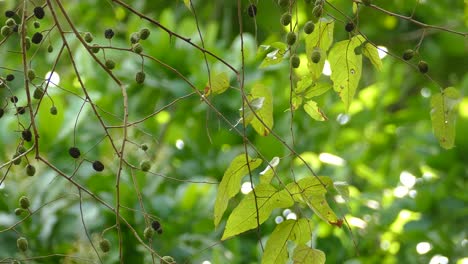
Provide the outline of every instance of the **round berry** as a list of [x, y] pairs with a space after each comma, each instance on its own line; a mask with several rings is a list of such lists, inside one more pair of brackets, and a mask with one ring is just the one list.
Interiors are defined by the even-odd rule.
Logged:
[[44, 94], [44, 90], [40, 87], [38, 88], [36, 88], [33, 93], [33, 98], [36, 99], [41, 99]]
[[415, 53], [412, 49], [409, 49], [405, 50], [402, 56], [403, 59], [407, 61], [412, 59]]
[[16, 96], [12, 96], [11, 98], [10, 96], [10, 101], [13, 103], [17, 103], [18, 101], [18, 97]]
[[141, 162], [140, 165], [141, 170], [145, 172], [149, 171], [151, 167], [151, 165], [150, 161], [146, 160], [145, 160]]
[[317, 63], [320, 62], [321, 58], [321, 54], [320, 50], [316, 48], [316, 50], [315, 48], [311, 55], [311, 59], [313, 63]]
[[355, 26], [353, 22], [348, 22], [345, 26], [345, 30], [348, 32], [350, 32], [354, 30]]
[[14, 212], [16, 213], [14, 214], [18, 216], [21, 215], [24, 211], [24, 209], [20, 208], [16, 208]]
[[288, 32], [286, 37], [286, 41], [289, 46], [295, 45], [294, 44], [296, 41], [297, 37], [295, 33], [293, 32]]
[[113, 60], [109, 59], [108, 58], [105, 62], [106, 69], [107, 68], [111, 70], [115, 68], [115, 62]]
[[12, 27], [12, 31], [17, 33], [19, 30], [19, 25], [16, 25]]
[[293, 55], [292, 57], [291, 55], [290, 62], [292, 67], [294, 68], [298, 68], [300, 64], [300, 59], [297, 55]]
[[25, 37], [25, 44], [26, 50], [29, 50], [31, 46], [31, 38], [29, 37]]
[[39, 7], [35, 7], [33, 11], [35, 16], [36, 16], [36, 18], [40, 19], [44, 18], [45, 14], [44, 9], [42, 7], [38, 6]]
[[1, 29], [1, 35], [5, 37], [9, 35], [12, 31], [10, 27], [6, 26], [3, 26]]
[[304, 29], [303, 29], [306, 34], [310, 34], [314, 31], [315, 27], [315, 26], [313, 22], [314, 21], [309, 21], [304, 25]]
[[13, 81], [15, 78], [16, 77], [12, 74], [8, 74], [6, 77], [6, 80], [9, 81]]
[[15, 25], [16, 25], [16, 23], [14, 19], [12, 18], [8, 18], [5, 23], [7, 26], [11, 27]]
[[27, 73], [27, 74], [29, 81], [31, 81], [35, 79], [36, 75], [34, 70], [30, 69], [29, 69]]
[[140, 39], [142, 40], [146, 40], [149, 36], [151, 32], [150, 31], [148, 28], [144, 28], [139, 31]]
[[140, 38], [140, 33], [136, 32], [135, 32], [131, 34], [130, 39], [131, 44], [135, 44], [135, 43], [139, 42]]
[[30, 202], [28, 198], [29, 197], [23, 196], [21, 198], [20, 196], [19, 203], [21, 208], [24, 209], [28, 209], [30, 205]]
[[53, 105], [50, 109], [50, 114], [55, 115], [57, 115], [58, 112], [56, 107], [54, 106]]
[[26, 109], [26, 107], [22, 106], [16, 108], [17, 112], [17, 114], [22, 115], [25, 113]]
[[21, 154], [16, 153], [13, 155], [13, 159], [15, 159], [13, 162], [14, 165], [19, 165], [21, 163], [22, 159], [22, 157], [16, 158]]
[[47, 50], [48, 54], [49, 53], [53, 52], [53, 46], [52, 45], [48, 45]]
[[17, 150], [17, 153], [22, 154], [26, 152], [26, 148], [23, 146], [19, 146]]
[[109, 240], [105, 239], [103, 239], [99, 241], [99, 246], [100, 248], [104, 253], [109, 252], [110, 248], [110, 244]]
[[108, 39], [112, 39], [114, 35], [114, 31], [111, 29], [106, 29], [104, 33], [105, 38]]
[[149, 148], [147, 144], [143, 144], [139, 147], [144, 151], [147, 151]]
[[426, 61], [420, 60], [422, 61], [419, 61], [417, 66], [418, 66], [419, 71], [424, 74], [428, 72], [429, 68], [428, 67], [428, 63]]
[[94, 170], [100, 172], [104, 170], [104, 166], [102, 162], [98, 161], [94, 161], [92, 165]]
[[158, 235], [159, 234], [162, 234], [163, 233], [163, 229], [161, 228], [157, 230]]
[[98, 53], [99, 52], [99, 48], [100, 49], [98, 44], [93, 44], [92, 48], [91, 46], [91, 51], [94, 53]]
[[43, 38], [43, 37], [42, 33], [38, 32], [37, 32], [35, 33], [34, 33], [31, 39], [32, 43], [37, 44], [41, 43], [41, 42]]
[[133, 43], [132, 49], [134, 52], [139, 54], [143, 52], [143, 48], [140, 43], [135, 43], [134, 45]]
[[33, 25], [35, 29], [36, 27], [36, 29], [40, 28], [40, 22], [38, 21], [34, 21]]
[[137, 71], [135, 78], [136, 82], [139, 84], [140, 84], [144, 83], [145, 79], [145, 73], [142, 71], [138, 72]]
[[26, 168], [26, 174], [29, 176], [34, 176], [36, 171], [36, 169], [33, 165], [29, 164], [28, 164]]
[[5, 16], [9, 18], [10, 18], [14, 16], [15, 16], [16, 13], [15, 12], [11, 10], [7, 10], [6, 12], [5, 10]]
[[161, 227], [161, 225], [159, 221], [155, 220], [156, 221], [153, 221], [151, 225], [154, 230], [159, 230]]
[[278, 0], [278, 5], [282, 8], [287, 8], [289, 5], [289, 0]]
[[257, 9], [256, 5], [252, 4], [250, 4], [247, 9], [248, 15], [251, 17], [255, 17], [257, 13]]
[[319, 5], [318, 5], [314, 7], [312, 12], [313, 14], [316, 18], [320, 18], [322, 16], [323, 12], [323, 7]]
[[25, 129], [27, 130], [22, 131], [22, 138], [26, 141], [30, 142], [32, 139], [32, 133], [29, 129]]
[[286, 26], [290, 24], [292, 19], [292, 18], [291, 14], [287, 13], [285, 13], [281, 16], [280, 21], [280, 23], [284, 26]]
[[150, 239], [152, 238], [154, 234], [154, 230], [150, 227], [146, 227], [144, 231], [144, 237], [149, 240]]
[[24, 252], [25, 251], [28, 249], [28, 242], [26, 238], [22, 237], [21, 237], [17, 239], [17, 245], [18, 249]]
[[80, 157], [81, 154], [79, 149], [76, 147], [71, 147], [69, 150], [69, 155], [74, 158], [75, 158], [75, 159]]
[[161, 259], [163, 263], [175, 264], [176, 263], [173, 257], [171, 256], [163, 256]]
[[84, 35], [84, 38], [85, 42], [89, 43], [93, 41], [93, 36], [90, 32], [86, 32]]

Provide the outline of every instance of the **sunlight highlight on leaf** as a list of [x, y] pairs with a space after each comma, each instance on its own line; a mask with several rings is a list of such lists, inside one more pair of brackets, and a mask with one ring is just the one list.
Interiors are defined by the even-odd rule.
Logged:
[[281, 42], [275, 42], [268, 45], [262, 45], [260, 46], [258, 51], [259, 53], [265, 51], [265, 50], [269, 50], [269, 51], [259, 67], [263, 68], [280, 63], [283, 59], [285, 54], [288, 47], [285, 43]]
[[227, 72], [223, 72], [211, 77], [211, 89], [209, 81], [207, 82], [205, 96], [207, 96], [212, 93], [215, 95], [220, 94], [226, 91], [229, 87], [229, 80]]
[[381, 59], [379, 55], [378, 49], [374, 46], [368, 42], [366, 42], [362, 50], [362, 54], [368, 58], [377, 70], [381, 71], [383, 67]]
[[293, 263], [296, 264], [324, 264], [326, 260], [326, 258], [325, 253], [319, 250], [311, 248], [305, 245], [298, 245], [295, 249], [293, 255]]
[[456, 106], [462, 100], [460, 93], [456, 89], [452, 87], [447, 87], [442, 93], [438, 93], [432, 96], [431, 101], [431, 117], [432, 125], [434, 133], [440, 144], [443, 148], [448, 149], [452, 148], [454, 146], [455, 134], [455, 124], [457, 111], [456, 110]]
[[329, 119], [326, 116], [318, 106], [316, 102], [312, 100], [308, 100], [303, 106], [305, 111], [309, 116], [318, 121], [324, 121]]

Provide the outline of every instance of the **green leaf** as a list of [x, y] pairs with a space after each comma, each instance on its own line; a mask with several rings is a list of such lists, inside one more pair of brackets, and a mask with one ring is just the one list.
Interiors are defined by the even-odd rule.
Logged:
[[383, 67], [382, 62], [379, 56], [377, 48], [375, 46], [368, 42], [366, 42], [362, 50], [363, 55], [367, 57], [371, 62], [377, 70], [381, 71]]
[[311, 240], [312, 236], [312, 226], [311, 228], [312, 222], [308, 219], [304, 218], [300, 218], [297, 222], [297, 223], [294, 227], [294, 236], [291, 240], [295, 242], [298, 245], [304, 244]]
[[261, 84], [255, 84], [251, 92], [252, 98], [264, 98], [263, 104], [261, 108], [255, 111], [258, 117], [258, 119], [255, 115], [251, 123], [252, 127], [254, 128], [257, 133], [263, 136], [267, 136], [270, 132], [273, 127], [273, 97], [270, 89], [265, 86]]
[[309, 99], [313, 97], [319, 96], [323, 94], [329, 90], [333, 86], [329, 83], [321, 82], [316, 82], [318, 83], [314, 83], [305, 93], [305, 98]]
[[229, 87], [229, 80], [228, 75], [225, 71], [221, 73], [211, 77], [211, 89], [209, 81], [207, 82], [205, 96], [207, 96], [211, 93], [215, 94], [220, 94], [226, 91]]
[[283, 208], [292, 206], [294, 202], [289, 194], [283, 190], [284, 191], [278, 191], [272, 186], [268, 184], [261, 184], [254, 188], [255, 192], [253, 191], [246, 195], [236, 208], [232, 212], [227, 221], [224, 233], [221, 239], [224, 240], [228, 238], [257, 227], [257, 224], [261, 224], [268, 219], [272, 211], [276, 208]]
[[345, 105], [345, 109], [348, 110], [354, 96], [361, 76], [362, 68], [362, 55], [356, 55], [353, 50], [363, 42], [362, 36], [355, 36], [350, 40], [340, 41], [334, 45], [329, 54], [329, 59], [331, 70], [332, 70], [331, 79], [333, 83], [334, 90], [338, 93]]
[[304, 109], [307, 114], [314, 119], [318, 121], [323, 121], [328, 120], [328, 119], [318, 106], [316, 102], [312, 100], [308, 100], [304, 105]]
[[275, 42], [268, 45], [261, 45], [258, 52], [262, 52], [266, 50], [269, 51], [259, 67], [264, 68], [268, 66], [273, 65], [280, 63], [283, 59], [285, 54], [288, 47], [285, 43], [281, 42]]
[[296, 182], [289, 183], [286, 187], [287, 191], [292, 195], [294, 200], [297, 202], [305, 203], [305, 201], [309, 199], [310, 196], [315, 195], [319, 195], [323, 194], [323, 195], [327, 192], [327, 188], [333, 185], [332, 181], [329, 177], [323, 176], [319, 176], [317, 177], [306, 177]]
[[184, 3], [187, 8], [191, 11], [192, 11], [191, 5], [190, 1], [192, 0], [184, 0]]
[[278, 157], [274, 157], [269, 163], [265, 169], [261, 172], [260, 173], [261, 177], [260, 178], [260, 184], [269, 184], [274, 175], [274, 168], [278, 165], [280, 160]]
[[220, 221], [230, 199], [238, 193], [240, 189], [240, 184], [241, 180], [245, 175], [249, 173], [249, 166], [251, 171], [259, 166], [263, 162], [259, 159], [252, 159], [249, 157], [249, 162], [247, 163], [245, 154], [241, 154], [234, 159], [226, 171], [218, 188], [218, 192], [216, 198], [214, 212], [214, 223], [216, 228]]
[[460, 93], [456, 89], [452, 87], [447, 87], [442, 93], [438, 93], [432, 96], [431, 101], [431, 117], [432, 125], [434, 133], [440, 144], [443, 148], [448, 149], [452, 148], [454, 145], [455, 136], [456, 106], [462, 100]]
[[296, 264], [324, 264], [326, 260], [326, 258], [325, 253], [319, 250], [311, 248], [305, 245], [298, 245], [295, 249], [293, 255], [293, 263]]
[[[321, 76], [322, 72], [325, 62], [326, 57], [326, 53], [330, 47], [333, 41], [333, 35], [334, 21], [322, 18], [315, 24], [315, 28], [314, 32], [310, 34], [305, 37], [306, 47], [306, 52], [308, 60], [308, 65], [309, 71], [311, 75], [312, 80], [317, 80]], [[320, 47], [321, 59], [318, 63], [313, 63], [311, 60], [311, 56], [313, 51], [316, 47]]]
[[310, 196], [308, 200], [306, 201], [308, 205], [315, 213], [318, 216], [323, 220], [328, 222], [329, 224], [341, 227], [343, 223], [343, 220], [339, 219], [330, 207], [325, 197], [325, 193], [320, 195], [314, 195]]

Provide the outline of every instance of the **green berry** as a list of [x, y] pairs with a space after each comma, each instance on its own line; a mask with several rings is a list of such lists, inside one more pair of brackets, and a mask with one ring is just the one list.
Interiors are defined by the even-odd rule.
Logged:
[[33, 27], [37, 29], [40, 28], [40, 22], [38, 21], [34, 21], [33, 25], [35, 26]]
[[247, 9], [247, 12], [250, 17], [255, 17], [257, 13], [257, 9], [256, 5], [252, 4], [250, 4]]
[[37, 7], [35, 7], [33, 11], [35, 16], [37, 17], [35, 18], [42, 19], [45, 15], [45, 13], [43, 8], [39, 6]]
[[16, 23], [14, 19], [12, 18], [8, 18], [5, 23], [8, 27], [14, 27], [12, 26], [16, 25]]
[[33, 81], [35, 79], [36, 75], [34, 70], [30, 69], [29, 69], [27, 73], [27, 74], [29, 81]]
[[348, 32], [350, 32], [354, 30], [355, 26], [353, 22], [348, 22], [345, 26], [345, 30]]
[[25, 44], [26, 50], [29, 50], [31, 46], [31, 38], [29, 37], [25, 37]]
[[49, 44], [47, 48], [48, 53], [54, 52], [53, 51], [53, 46]]
[[81, 154], [79, 149], [76, 147], [71, 147], [69, 150], [69, 155], [74, 158], [75, 158], [75, 159], [80, 157], [80, 153]]
[[313, 14], [316, 18], [320, 18], [322, 16], [323, 12], [323, 7], [320, 5], [316, 5], [313, 9], [312, 14], [313, 12]]
[[105, 38], [108, 39], [112, 39], [114, 35], [114, 31], [111, 29], [106, 29], [104, 33]]
[[144, 151], [147, 151], [149, 148], [147, 144], [143, 144], [139, 147]]
[[146, 160], [145, 160], [141, 162], [140, 165], [140, 169], [145, 172], [149, 171], [151, 167], [151, 165], [150, 161]]
[[28, 164], [26, 168], [26, 173], [27, 175], [32, 177], [33, 176], [34, 176], [36, 172], [36, 168], [33, 165], [29, 164]]
[[428, 72], [429, 68], [428, 67], [428, 63], [426, 61], [420, 60], [422, 61], [419, 61], [417, 66], [418, 66], [419, 71], [424, 74]]
[[145, 40], [149, 37], [150, 33], [151, 33], [149, 29], [145, 28], [144, 28], [142, 29], [141, 29], [139, 33], [140, 37], [141, 40]]
[[106, 69], [107, 68], [111, 70], [115, 68], [115, 62], [113, 60], [109, 59], [108, 58], [105, 62]]
[[154, 232], [153, 228], [150, 227], [146, 227], [144, 231], [144, 237], [149, 240], [150, 239], [153, 237], [154, 233]]
[[313, 63], [317, 63], [320, 62], [321, 58], [321, 53], [319, 49], [317, 48], [315, 48], [311, 55], [311, 59]]
[[28, 209], [30, 205], [30, 201], [29, 201], [28, 197], [24, 196], [22, 196], [19, 200], [20, 207], [23, 209]]
[[24, 209], [20, 208], [16, 208], [14, 212], [16, 213], [14, 214], [18, 216], [21, 215], [24, 211]]
[[43, 37], [42, 33], [38, 32], [34, 33], [31, 39], [31, 42], [35, 44], [37, 44], [41, 43], [41, 42], [43, 38]]
[[17, 153], [22, 154], [26, 152], [26, 148], [23, 146], [19, 146], [17, 150]]
[[132, 49], [134, 52], [139, 54], [143, 52], [143, 48], [140, 43], [135, 43], [134, 45], [133, 43]]
[[30, 142], [32, 139], [32, 133], [29, 129], [25, 129], [27, 130], [22, 131], [22, 138], [26, 141]]
[[137, 71], [135, 78], [136, 82], [139, 84], [140, 84], [144, 83], [145, 79], [145, 73], [142, 71], [138, 72]]
[[11, 32], [11, 28], [7, 26], [3, 26], [1, 29], [1, 35], [5, 37], [9, 35]]
[[366, 6], [370, 6], [372, 2], [371, 0], [361, 0], [364, 5]]
[[293, 32], [288, 32], [286, 37], [286, 41], [289, 46], [295, 45], [293, 44], [296, 42], [297, 38], [296, 34]]
[[313, 22], [314, 21], [309, 21], [304, 25], [304, 29], [303, 29], [306, 34], [310, 34], [314, 31], [315, 27], [315, 26]]
[[289, 0], [278, 0], [278, 5], [282, 8], [287, 8], [289, 5]]
[[135, 32], [131, 34], [130, 39], [131, 44], [135, 44], [135, 43], [139, 42], [140, 38], [140, 33], [136, 32]]
[[109, 252], [110, 248], [110, 244], [109, 240], [105, 239], [103, 239], [99, 241], [99, 246], [100, 248], [104, 253]]
[[[21, 163], [22, 159], [22, 157], [19, 157], [18, 159], [17, 157], [21, 154], [15, 153], [13, 156], [14, 161], [13, 162], [14, 165], [19, 165]], [[16, 158], [15, 160], [16, 157], [17, 159]]]
[[92, 165], [94, 170], [100, 172], [104, 170], [104, 166], [102, 162], [98, 161], [94, 161]]
[[50, 109], [50, 114], [55, 115], [57, 115], [58, 112], [56, 107], [54, 106], [53, 105]]
[[292, 18], [291, 14], [287, 13], [285, 13], [281, 16], [280, 21], [280, 23], [284, 26], [286, 26], [290, 24], [292, 19]]
[[84, 40], [88, 43], [92, 42], [93, 40], [93, 36], [90, 32], [86, 32], [84, 35]]
[[25, 251], [28, 249], [28, 242], [26, 238], [22, 237], [21, 237], [17, 239], [17, 245], [18, 249], [19, 249], [24, 252]]
[[300, 64], [300, 59], [297, 55], [293, 55], [292, 57], [291, 55], [290, 62], [292, 67], [294, 68], [298, 68]]
[[412, 59], [415, 53], [412, 49], [409, 49], [405, 50], [402, 56], [403, 59], [407, 61]]
[[35, 89], [33, 93], [33, 98], [36, 99], [41, 99], [44, 94], [44, 90], [40, 87], [39, 87]]
[[165, 263], [170, 264], [174, 264], [176, 263], [173, 257], [169, 256], [163, 256], [161, 259], [162, 263], [167, 264]]
[[99, 48], [100, 49], [98, 44], [93, 44], [92, 48], [91, 46], [91, 51], [94, 53], [98, 53], [99, 52]]

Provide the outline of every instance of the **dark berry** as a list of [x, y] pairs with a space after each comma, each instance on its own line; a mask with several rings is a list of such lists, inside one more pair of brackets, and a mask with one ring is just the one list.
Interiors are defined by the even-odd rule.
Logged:
[[12, 74], [8, 74], [6, 77], [6, 80], [9, 81], [13, 81], [15, 78], [16, 77]]
[[56, 107], [54, 106], [53, 105], [50, 109], [50, 114], [55, 115], [57, 115], [58, 112]]
[[86, 32], [84, 35], [84, 38], [85, 42], [89, 43], [93, 41], [93, 36], [90, 32]]
[[15, 153], [13, 156], [14, 161], [13, 162], [14, 165], [19, 165], [21, 163], [22, 159], [22, 157], [16, 158], [21, 154]]
[[44, 90], [40, 87], [38, 88], [36, 88], [33, 93], [33, 98], [36, 99], [41, 99], [44, 94]]
[[31, 46], [31, 38], [29, 37], [25, 37], [25, 44], [26, 50], [29, 50]]
[[420, 60], [422, 61], [419, 61], [418, 65], [417, 65], [420, 72], [424, 74], [427, 73], [429, 68], [428, 67], [428, 63], [426, 61]]
[[110, 71], [111, 70], [115, 68], [115, 62], [113, 60], [109, 59], [108, 58], [105, 62], [106, 69], [107, 67]]
[[91, 46], [91, 51], [94, 53], [98, 53], [99, 52], [99, 48], [100, 49], [98, 44], [93, 44], [92, 48]]
[[296, 34], [293, 32], [288, 32], [286, 37], [286, 41], [289, 46], [295, 45], [293, 44], [296, 42], [297, 38]]
[[139, 54], [143, 52], [143, 48], [140, 43], [135, 43], [132, 47], [132, 49], [134, 52]]
[[300, 64], [300, 59], [297, 55], [293, 55], [292, 57], [291, 55], [290, 62], [292, 67], [294, 68], [298, 68]]
[[34, 21], [33, 25], [35, 26], [33, 27], [37, 29], [40, 28], [40, 22], [38, 21]]
[[103, 171], [104, 169], [104, 164], [103, 166], [102, 162], [98, 161], [94, 161], [92, 165], [94, 170], [98, 171], [99, 172]]
[[36, 18], [40, 19], [44, 18], [45, 14], [44, 9], [42, 7], [38, 6], [39, 7], [35, 7], [33, 11], [35, 16], [36, 16]]
[[155, 220], [156, 221], [153, 221], [151, 225], [154, 230], [156, 231], [160, 229], [161, 227], [161, 225], [159, 221]]
[[278, 0], [278, 4], [281, 8], [285, 8], [289, 6], [289, 0]]
[[29, 69], [27, 73], [27, 74], [29, 81], [31, 81], [35, 79], [36, 75], [34, 70], [30, 69]]
[[17, 112], [17, 114], [22, 115], [25, 113], [26, 109], [26, 107], [22, 106], [16, 108]]
[[11, 32], [12, 31], [10, 27], [6, 26], [3, 26], [1, 29], [1, 35], [5, 37], [9, 35]]
[[81, 154], [79, 149], [76, 147], [71, 147], [69, 150], [69, 155], [74, 158], [77, 159], [75, 158], [79, 158], [80, 154]]
[[16, 25], [12, 27], [12, 31], [14, 32], [18, 32], [19, 30], [19, 25]]
[[5, 16], [9, 18], [10, 18], [14, 16], [15, 16], [15, 12], [11, 10], [7, 10], [6, 12], [5, 10]]
[[313, 14], [316, 18], [320, 18], [322, 15], [323, 11], [323, 7], [319, 5], [314, 7], [312, 12]]
[[23, 146], [19, 146], [17, 152], [17, 153], [22, 154], [26, 152], [26, 148]]
[[42, 33], [38, 32], [34, 33], [31, 39], [32, 43], [37, 44], [38, 44], [42, 41], [43, 37]]
[[103, 239], [99, 242], [99, 246], [101, 250], [105, 253], [109, 251], [110, 249], [110, 244], [109, 240], [105, 239]]
[[144, 237], [149, 240], [150, 239], [152, 238], [154, 234], [154, 230], [150, 227], [146, 227], [144, 231]]
[[22, 138], [26, 141], [30, 142], [32, 139], [32, 132], [28, 129], [23, 131], [22, 132]]
[[159, 234], [162, 234], [163, 233], [163, 229], [161, 228], [157, 230], [158, 235]]
[[18, 97], [16, 96], [12, 96], [11, 98], [10, 96], [10, 101], [13, 103], [17, 103], [18, 101]]
[[19, 203], [20, 207], [23, 209], [28, 209], [30, 205], [30, 202], [28, 198], [29, 197], [23, 196], [21, 198], [20, 196]]
[[145, 160], [141, 162], [140, 165], [141, 170], [147, 172], [145, 171], [149, 171], [151, 167], [151, 163], [147, 160]]
[[280, 21], [280, 23], [284, 26], [286, 26], [290, 24], [292, 19], [292, 18], [291, 14], [287, 13], [285, 13], [281, 16]]
[[0, 108], [0, 118], [2, 118], [5, 112], [3, 108]]
[[313, 63], [317, 63], [320, 62], [321, 58], [321, 54], [319, 49], [318, 48], [314, 49], [314, 50], [311, 55], [311, 59]]
[[412, 59], [414, 55], [414, 51], [412, 49], [409, 49], [405, 50], [402, 56], [403, 59], [406, 60], [410, 60]]
[[350, 32], [354, 30], [355, 26], [353, 22], [348, 22], [345, 26], [345, 30], [348, 32]]
[[51, 45], [49, 45], [47, 49], [48, 53], [54, 52], [53, 51], [53, 46]]
[[315, 26], [313, 22], [314, 21], [309, 21], [304, 25], [304, 29], [303, 29], [306, 34], [310, 34], [314, 31], [315, 27]]
[[139, 84], [140, 84], [144, 83], [145, 79], [145, 73], [142, 71], [138, 72], [137, 71], [135, 78], [136, 82]]
[[22, 237], [21, 237], [17, 239], [17, 245], [18, 249], [24, 252], [25, 251], [28, 249], [28, 242], [26, 238]]
[[111, 29], [106, 29], [104, 33], [105, 38], [108, 39], [112, 39], [114, 35], [114, 31]]
[[29, 164], [28, 164], [26, 168], [26, 174], [29, 176], [34, 176], [36, 171], [35, 167], [33, 165]]
[[8, 26], [11, 27], [15, 25], [16, 25], [16, 23], [14, 19], [12, 18], [8, 18], [6, 22], [4, 23]]
[[255, 17], [257, 13], [257, 9], [256, 5], [252, 4], [250, 6], [249, 4], [247, 11], [249, 16], [251, 17]]
[[139, 35], [140, 33], [140, 38], [141, 40], [145, 40], [149, 37], [150, 33], [151, 33], [149, 29], [145, 28], [144, 28], [140, 30]]
[[130, 39], [131, 44], [135, 44], [135, 43], [139, 42], [140, 38], [140, 33], [136, 32], [135, 32], [131, 34]]
[[147, 144], [143, 144], [139, 147], [144, 151], [147, 151], [149, 147], [148, 146]]

